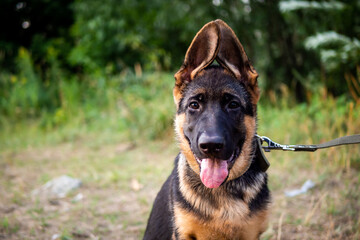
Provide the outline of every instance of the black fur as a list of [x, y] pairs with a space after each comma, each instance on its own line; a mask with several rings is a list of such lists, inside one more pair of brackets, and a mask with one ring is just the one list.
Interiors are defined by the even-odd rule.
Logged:
[[[144, 240], [171, 239], [173, 231], [173, 196], [172, 192], [174, 187], [173, 182], [173, 178], [177, 175], [175, 167], [171, 174], [166, 181], [159, 192], [155, 200], [153, 208], [150, 216], [148, 222], [144, 237]], [[175, 160], [175, 166], [178, 160], [178, 156]]]
[[[205, 221], [210, 220], [212, 217], [195, 208], [190, 203], [186, 201], [180, 191], [178, 169], [179, 154], [175, 160], [174, 169], [161, 189], [156, 198], [148, 223], [145, 233], [144, 240], [161, 239], [171, 239], [173, 233], [177, 236], [173, 223], [173, 203], [179, 203], [186, 210], [196, 213], [199, 218]], [[257, 155], [254, 156], [252, 163], [250, 167], [243, 175], [236, 179], [227, 182], [223, 185], [226, 190], [226, 194], [222, 197], [226, 198], [230, 197], [242, 201], [244, 195], [243, 190], [253, 185], [260, 174], [265, 175], [265, 181], [261, 184], [261, 189], [255, 197], [249, 202], [250, 212], [250, 216], [267, 207], [270, 200], [270, 193], [267, 184], [267, 174], [261, 171], [257, 164]], [[214, 200], [210, 190], [203, 185], [196, 174], [187, 166], [187, 181], [203, 200], [213, 207], [218, 208], [218, 203]]]

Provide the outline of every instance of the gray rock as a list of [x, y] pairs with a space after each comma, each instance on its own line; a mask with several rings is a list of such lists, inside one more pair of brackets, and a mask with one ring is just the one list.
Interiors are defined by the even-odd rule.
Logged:
[[50, 198], [53, 197], [61, 198], [66, 197], [69, 192], [74, 190], [80, 187], [82, 184], [81, 180], [72, 178], [66, 175], [63, 175], [48, 182], [39, 188], [34, 190], [32, 193], [33, 196], [41, 196]]
[[289, 191], [285, 191], [285, 195], [288, 197], [294, 197], [298, 195], [306, 193], [307, 191], [315, 186], [315, 183], [311, 180], [310, 179], [308, 180], [304, 183], [300, 189], [294, 189]]

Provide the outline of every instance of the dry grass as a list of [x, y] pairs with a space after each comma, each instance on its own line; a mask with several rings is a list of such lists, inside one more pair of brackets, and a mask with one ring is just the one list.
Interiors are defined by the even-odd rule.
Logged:
[[[134, 145], [130, 143], [116, 143], [95, 147], [87, 141], [68, 143], [40, 148], [31, 148], [14, 151], [5, 151], [1, 154], [0, 177], [0, 217], [0, 239], [50, 239], [56, 234], [62, 239], [141, 239], [153, 200], [162, 183], [170, 172], [177, 149], [175, 145], [162, 141]], [[358, 171], [352, 169], [339, 171], [328, 166], [312, 168], [310, 155], [319, 153], [286, 153], [274, 152], [267, 155], [272, 164], [269, 170], [270, 181], [273, 197], [273, 209], [269, 228], [262, 239], [359, 239], [360, 215], [360, 177]], [[31, 198], [31, 191], [49, 180], [62, 174], [66, 174], [83, 180], [83, 186], [66, 198], [43, 201]], [[300, 187], [308, 178], [316, 182], [316, 187], [306, 194], [291, 198], [285, 197], [283, 190]], [[79, 202], [73, 202], [72, 198], [78, 193], [82, 193], [85, 198]], [[347, 147], [349, 152], [355, 146]]]
[[[62, 144], [51, 147], [32, 149], [32, 148], [14, 152], [10, 151], [1, 153], [0, 178], [0, 196], [0, 239], [50, 239], [55, 234], [59, 234], [61, 239], [77, 239], [81, 238], [96, 239], [139, 239], [145, 227], [146, 218], [149, 212], [153, 200], [161, 184], [172, 165], [172, 158], [176, 148], [163, 142], [159, 142], [142, 147], [127, 143], [110, 144], [98, 148], [80, 143], [70, 144]], [[82, 179], [84, 186], [66, 198], [60, 199], [41, 200], [31, 198], [31, 191], [43, 184], [48, 180], [64, 174]], [[78, 202], [71, 201], [77, 193], [83, 193], [84, 199]]]
[[[329, 159], [329, 165], [319, 166], [314, 168], [308, 163], [309, 159], [308, 155], [321, 153], [289, 153], [282, 156], [285, 153], [278, 153], [273, 156], [269, 157], [272, 164], [269, 170], [270, 186], [272, 190], [273, 198], [273, 212], [269, 229], [264, 239], [279, 239], [358, 239], [360, 236], [360, 191], [359, 187], [360, 179], [359, 172], [353, 169], [349, 170], [335, 168], [330, 166], [332, 159]], [[308, 178], [317, 183], [315, 187], [305, 194], [291, 198], [284, 196], [284, 190], [299, 188]], [[285, 165], [276, 161], [283, 158], [288, 162]]]

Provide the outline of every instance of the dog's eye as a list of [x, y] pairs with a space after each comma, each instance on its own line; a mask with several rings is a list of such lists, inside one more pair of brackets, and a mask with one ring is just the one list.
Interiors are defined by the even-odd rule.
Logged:
[[235, 101], [231, 101], [228, 105], [229, 108], [231, 109], [235, 109], [240, 107], [240, 104], [239, 103]]
[[193, 103], [192, 101], [189, 105], [189, 108], [194, 109], [199, 109], [200, 106], [198, 102], [193, 101]]

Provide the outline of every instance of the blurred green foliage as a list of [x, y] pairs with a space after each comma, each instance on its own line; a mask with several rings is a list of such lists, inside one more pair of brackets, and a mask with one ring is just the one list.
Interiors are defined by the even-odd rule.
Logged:
[[[298, 102], [309, 102], [324, 88], [329, 95], [345, 95], [346, 103], [352, 96], [359, 104], [360, 94], [359, 86], [360, 78], [356, 71], [360, 63], [360, 2], [356, 0], [346, 1], [270, 1], [200, 0], [170, 1], [156, 0], [152, 1], [138, 0], [68, 0], [64, 1], [30, 0], [19, 1], [3, 0], [0, 4], [0, 23], [3, 29], [0, 33], [0, 118], [3, 126], [5, 121], [40, 118], [44, 127], [55, 127], [65, 123], [76, 115], [84, 114], [84, 119], [90, 119], [98, 114], [100, 108], [107, 109], [121, 105], [128, 122], [122, 124], [133, 129], [146, 124], [153, 118], [140, 110], [145, 105], [154, 111], [160, 109], [154, 123], [160, 131], [169, 120], [161, 112], [161, 106], [173, 104], [171, 99], [166, 103], [160, 99], [165, 97], [158, 88], [165, 84], [170, 87], [174, 81], [160, 74], [158, 79], [153, 79], [155, 75], [148, 76], [147, 72], [174, 72], [181, 64], [187, 48], [195, 34], [206, 22], [219, 18], [225, 20], [235, 31], [260, 75], [260, 84], [264, 94], [274, 104], [279, 105], [279, 96], [294, 104]], [[152, 137], [158, 134], [150, 133]]]

